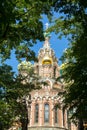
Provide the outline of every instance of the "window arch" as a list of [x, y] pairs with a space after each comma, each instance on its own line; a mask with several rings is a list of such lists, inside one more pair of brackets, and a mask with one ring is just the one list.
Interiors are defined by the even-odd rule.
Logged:
[[39, 105], [37, 103], [35, 106], [35, 123], [38, 123], [39, 111]]
[[47, 123], [49, 122], [49, 104], [46, 103], [44, 106], [44, 122]]

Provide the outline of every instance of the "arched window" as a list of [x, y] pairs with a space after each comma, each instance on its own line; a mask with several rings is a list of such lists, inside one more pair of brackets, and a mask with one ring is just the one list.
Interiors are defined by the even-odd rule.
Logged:
[[35, 106], [35, 123], [38, 123], [39, 111], [39, 105], [37, 103]]
[[55, 123], [58, 123], [58, 109], [59, 108], [55, 107], [55, 112], [54, 110], [55, 116]]
[[45, 123], [49, 122], [49, 104], [45, 104], [44, 107], [44, 122], [47, 122]]

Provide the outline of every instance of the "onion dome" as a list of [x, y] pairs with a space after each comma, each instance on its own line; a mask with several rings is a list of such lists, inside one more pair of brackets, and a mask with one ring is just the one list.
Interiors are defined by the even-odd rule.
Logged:
[[33, 70], [33, 66], [30, 62], [26, 61], [21, 62], [18, 66], [18, 70], [21, 71], [27, 70], [28, 71]]
[[52, 60], [49, 56], [45, 56], [42, 61], [42, 64], [52, 64]]

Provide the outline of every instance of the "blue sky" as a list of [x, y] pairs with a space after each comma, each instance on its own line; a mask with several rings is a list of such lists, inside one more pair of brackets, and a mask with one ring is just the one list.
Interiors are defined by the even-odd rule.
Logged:
[[[66, 38], [62, 37], [62, 39], [58, 39], [58, 36], [56, 34], [52, 33], [51, 32], [50, 45], [53, 50], [54, 50], [55, 54], [58, 59], [58, 63], [60, 66], [61, 62], [60, 60], [59, 60], [62, 55], [64, 50], [68, 47], [68, 42]], [[12, 66], [14, 71], [17, 73], [17, 70], [18, 62], [15, 57], [14, 52], [13, 50], [11, 57], [11, 59], [9, 60], [7, 60], [6, 64], [7, 62], [7, 64]], [[37, 45], [36, 43], [32, 49], [33, 50], [37, 53], [35, 54], [38, 55], [38, 52], [41, 47], [42, 49], [42, 47], [44, 43], [44, 40], [43, 42], [39, 42], [38, 40]], [[45, 30], [45, 24], [48, 23], [49, 23], [49, 22], [46, 16], [43, 16], [43, 20], [44, 28]], [[50, 24], [49, 25], [50, 27]]]

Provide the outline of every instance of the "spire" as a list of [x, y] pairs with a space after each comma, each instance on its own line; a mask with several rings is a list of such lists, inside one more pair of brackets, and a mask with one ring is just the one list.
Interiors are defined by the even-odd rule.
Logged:
[[44, 24], [46, 25], [46, 29], [44, 33], [44, 34], [45, 41], [43, 47], [45, 48], [49, 48], [50, 46], [49, 41], [51, 34], [50, 36], [50, 32], [47, 31], [49, 24], [48, 23]]

